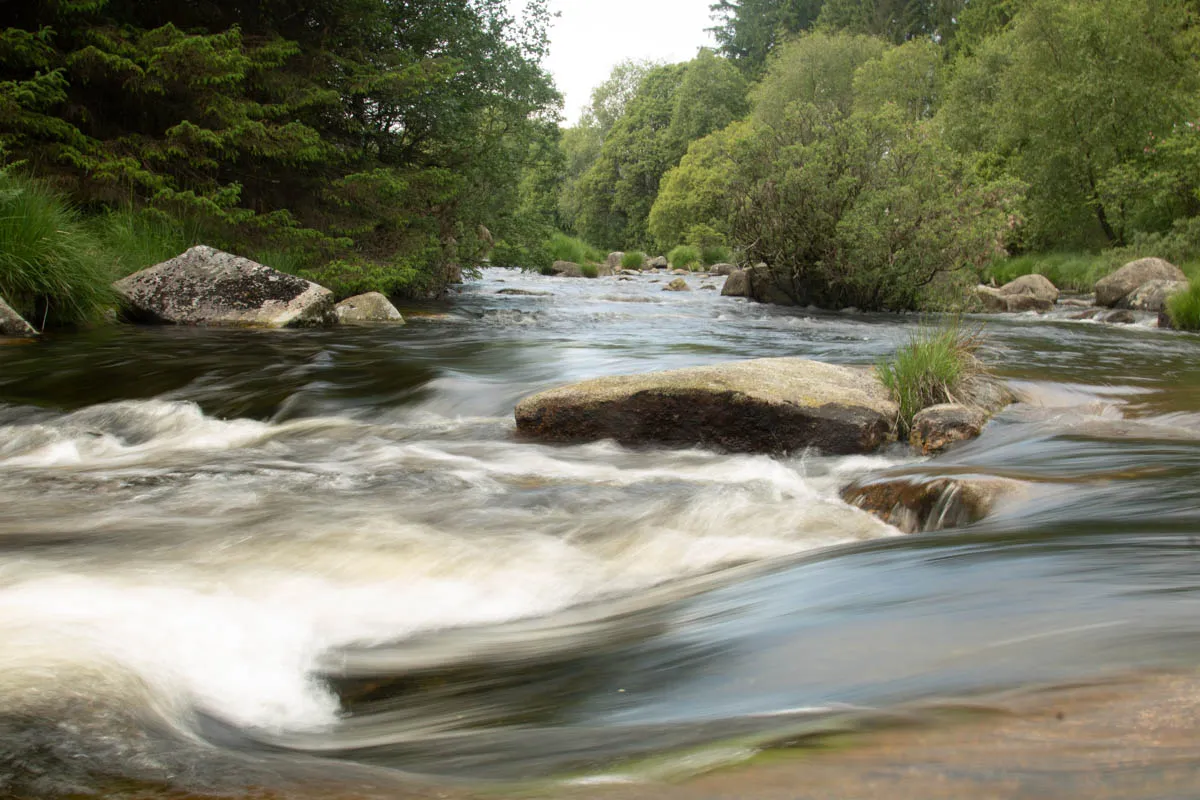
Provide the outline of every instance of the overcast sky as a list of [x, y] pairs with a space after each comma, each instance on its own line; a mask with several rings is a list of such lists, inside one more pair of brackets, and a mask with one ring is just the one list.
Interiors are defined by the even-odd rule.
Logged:
[[554, 76], [557, 87], [564, 94], [566, 125], [577, 122], [582, 107], [588, 103], [591, 89], [606, 79], [614, 65], [627, 58], [659, 60], [670, 63], [691, 60], [701, 46], [713, 46], [711, 35], [705, 29], [712, 26], [709, 8], [712, 0], [551, 0], [551, 9], [562, 14], [551, 24], [551, 52], [544, 65]]

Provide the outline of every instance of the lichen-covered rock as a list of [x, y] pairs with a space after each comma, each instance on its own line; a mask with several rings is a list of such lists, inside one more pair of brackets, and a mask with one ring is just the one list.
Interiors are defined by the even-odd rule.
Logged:
[[0, 336], [21, 337], [35, 336], [38, 332], [0, 297]]
[[1007, 295], [1003, 290], [1012, 284], [1008, 284], [1005, 288], [997, 289], [983, 285], [976, 286], [975, 296], [985, 312], [992, 313], [1018, 313], [1026, 311], [1048, 311], [1054, 308], [1054, 302], [1036, 294], [1016, 292]]
[[982, 407], [965, 405], [954, 403], [949, 403], [932, 406], [922, 410], [914, 416], [910, 429], [910, 444], [926, 455], [941, 451], [953, 444], [978, 437], [988, 419], [988, 414]]
[[1039, 274], [1029, 274], [1017, 278], [1001, 287], [999, 291], [1002, 295], [1011, 296], [1025, 295], [1034, 297], [1047, 302], [1052, 306], [1058, 299], [1059, 291], [1049, 279]]
[[906, 533], [941, 530], [972, 524], [993, 513], [1002, 502], [1021, 497], [1029, 492], [1029, 485], [1018, 481], [995, 477], [952, 477], [918, 478], [906, 477], [875, 479], [855, 483], [843, 490], [842, 497], [846, 502], [870, 513]]
[[1187, 290], [1189, 286], [1187, 281], [1153, 280], [1142, 285], [1119, 301], [1118, 308], [1156, 313], [1165, 311], [1167, 300], [1175, 294]]
[[684, 292], [691, 291], [691, 288], [683, 278], [676, 278], [663, 288], [663, 291]]
[[1158, 280], [1178, 282], [1187, 280], [1186, 275], [1176, 266], [1162, 259], [1156, 258], [1144, 258], [1129, 263], [1097, 282], [1095, 289], [1097, 306], [1114, 307], [1124, 298], [1149, 282]]
[[787, 453], [812, 447], [835, 454], [868, 453], [895, 439], [898, 408], [872, 369], [837, 366], [796, 358], [772, 358], [644, 374], [599, 378], [543, 392], [521, 401], [515, 413], [519, 432], [545, 441], [576, 442], [609, 439], [631, 444], [707, 445], [738, 452]]
[[332, 292], [319, 285], [237, 256], [205, 246], [197, 246], [172, 259], [129, 276], [115, 283], [114, 288], [123, 299], [125, 315], [135, 321], [185, 325], [277, 328], [328, 324], [336, 320]]
[[387, 323], [403, 325], [405, 321], [400, 313], [385, 295], [377, 292], [371, 292], [349, 298], [335, 305], [335, 312], [339, 321], [343, 323]]
[[709, 271], [710, 275], [717, 276], [728, 276], [738, 269], [735, 265], [728, 263], [719, 263], [712, 266]]

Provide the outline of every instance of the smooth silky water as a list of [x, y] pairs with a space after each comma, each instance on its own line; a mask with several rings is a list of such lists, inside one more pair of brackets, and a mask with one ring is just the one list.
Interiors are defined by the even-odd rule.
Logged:
[[[663, 278], [565, 280], [491, 269], [444, 307], [410, 313], [408, 326], [272, 332], [117, 327], [0, 348], [0, 797], [17, 798], [239, 796], [403, 797], [500, 791], [556, 796], [622, 785], [628, 797], [656, 796], [655, 781], [677, 781], [835, 733], [904, 723], [946, 727], [945, 708], [1004, 709], [1031, 692], [1194, 671], [1200, 642], [1200, 336], [1031, 316], [988, 318], [985, 358], [1023, 394], [978, 440], [931, 462], [898, 447], [873, 456], [775, 458], [618, 445], [544, 446], [517, 437], [511, 409], [527, 393], [588, 377], [783, 355], [868, 365], [895, 349], [921, 321], [917, 317], [786, 310], [718, 296], [719, 279], [691, 278], [693, 293], [662, 292]], [[1032, 482], [1025, 500], [970, 528], [907, 537], [837, 499], [844, 484], [878, 472], [1003, 475]]]

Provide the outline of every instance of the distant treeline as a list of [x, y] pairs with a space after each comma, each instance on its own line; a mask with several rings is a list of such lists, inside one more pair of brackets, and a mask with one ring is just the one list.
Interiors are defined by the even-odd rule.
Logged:
[[[682, 65], [624, 62], [596, 91], [581, 121], [562, 132], [556, 147], [544, 147], [545, 163], [524, 175], [522, 209], [601, 248], [632, 248], [665, 252], [682, 243], [733, 245], [747, 262], [764, 261], [786, 274], [806, 300], [835, 307], [910, 308], [942, 305], [999, 253], [1122, 248], [1187, 259], [1200, 251], [1200, 57], [1194, 2], [1165, 0], [724, 0], [713, 6], [719, 48]], [[538, 257], [534, 252], [505, 253], [513, 262]]]

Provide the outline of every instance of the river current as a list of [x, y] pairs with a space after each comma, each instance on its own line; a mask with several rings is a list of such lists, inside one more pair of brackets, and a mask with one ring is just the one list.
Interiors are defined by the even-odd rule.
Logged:
[[[688, 277], [694, 292], [662, 292], [668, 276], [570, 281], [490, 269], [443, 307], [409, 310], [407, 326], [264, 332], [128, 327], [60, 335], [0, 348], [0, 797], [421, 797], [496, 791], [556, 796], [622, 786], [623, 797], [658, 797], [656, 788], [834, 735], [906, 722], [942, 731], [947, 707], [1010, 711], [1019, 696], [1195, 671], [1200, 638], [1200, 336], [1068, 320], [1069, 312], [987, 318], [984, 357], [1024, 400], [996, 417], [981, 438], [930, 462], [899, 446], [870, 457], [730, 455], [703, 449], [537, 444], [516, 436], [511, 410], [528, 393], [588, 377], [784, 355], [869, 365], [904, 341], [920, 318], [770, 307], [719, 296], [720, 278]], [[1030, 482], [1025, 498], [971, 527], [908, 537], [838, 499], [847, 482], [880, 472], [1001, 475]]]

